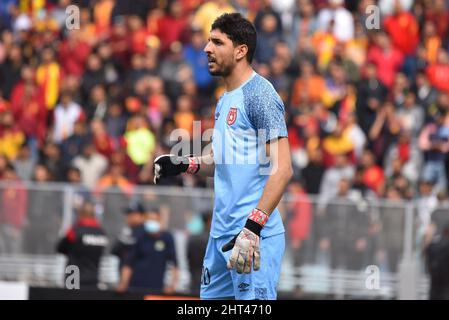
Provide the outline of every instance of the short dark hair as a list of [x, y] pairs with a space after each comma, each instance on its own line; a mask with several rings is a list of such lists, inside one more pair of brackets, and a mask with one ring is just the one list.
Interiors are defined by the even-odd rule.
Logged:
[[252, 62], [257, 43], [257, 35], [256, 30], [252, 23], [241, 15], [240, 13], [225, 13], [220, 16], [216, 19], [212, 25], [211, 30], [217, 29], [226, 34], [235, 46], [245, 44], [248, 48], [248, 52], [246, 56], [247, 61], [250, 63]]

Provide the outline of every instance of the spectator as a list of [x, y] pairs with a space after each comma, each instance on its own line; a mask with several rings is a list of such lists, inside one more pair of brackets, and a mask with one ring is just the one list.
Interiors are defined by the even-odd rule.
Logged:
[[0, 153], [0, 181], [3, 179], [3, 175], [7, 168], [10, 164], [6, 156]]
[[96, 151], [94, 145], [90, 142], [83, 146], [82, 150], [82, 154], [75, 157], [72, 162], [72, 165], [78, 168], [81, 172], [82, 182], [87, 188], [91, 189], [94, 187], [98, 180], [107, 168], [107, 159]]
[[429, 299], [434, 300], [449, 300], [449, 276], [448, 272], [449, 268], [449, 247], [448, 249], [449, 241], [449, 226], [445, 226], [442, 234], [433, 238], [431, 243], [425, 248], [425, 252], [427, 269], [430, 275], [430, 280]]
[[411, 133], [412, 136], [415, 140], [417, 138], [422, 127], [424, 123], [425, 117], [424, 111], [422, 107], [416, 104], [416, 98], [414, 92], [408, 92], [405, 97], [403, 104], [399, 106], [399, 110], [396, 111], [397, 116], [402, 130], [406, 131]]
[[63, 159], [64, 164], [70, 164], [75, 157], [81, 154], [83, 148], [85, 144], [89, 143], [90, 140], [90, 136], [88, 136], [85, 121], [86, 121], [85, 117], [81, 115], [75, 122], [73, 125], [73, 133], [66, 139], [60, 144], [61, 152]]
[[209, 37], [210, 28], [214, 20], [219, 16], [224, 13], [231, 13], [236, 10], [229, 4], [227, 0], [207, 0], [199, 7], [194, 16], [193, 22], [193, 26], [199, 28], [203, 31], [203, 34], [206, 39]]
[[96, 32], [97, 37], [101, 39], [109, 34], [110, 30], [111, 21], [110, 21], [113, 8], [114, 8], [114, 0], [99, 0], [94, 4], [93, 11], [93, 20], [95, 24]]
[[59, 230], [61, 226], [63, 209], [63, 200], [62, 193], [50, 188], [47, 184], [52, 178], [48, 168], [41, 164], [35, 166], [33, 180], [35, 183], [28, 191], [28, 212], [27, 227], [24, 233], [25, 237], [25, 253], [30, 254], [50, 254], [54, 252], [54, 245], [57, 240]]
[[114, 142], [107, 132], [105, 125], [103, 121], [99, 119], [93, 119], [90, 124], [91, 126], [92, 141], [94, 144], [97, 151], [102, 155], [109, 160], [116, 149], [118, 149], [119, 145], [114, 145]]
[[328, 76], [325, 80], [325, 87], [321, 99], [323, 103], [327, 108], [331, 108], [336, 102], [341, 100], [345, 97], [347, 88], [346, 81], [347, 76], [342, 64], [337, 62], [331, 62], [328, 67]]
[[38, 85], [42, 86], [44, 92], [45, 102], [47, 109], [51, 110], [55, 107], [57, 100], [59, 96], [60, 86], [60, 82], [63, 76], [61, 70], [60, 66], [56, 59], [54, 49], [47, 47], [42, 50], [41, 59], [42, 57], [42, 62], [39, 66], [36, 71], [36, 80]]
[[104, 250], [108, 243], [108, 239], [105, 234], [100, 224], [95, 217], [94, 206], [92, 203], [85, 203], [78, 212], [78, 219], [74, 225], [68, 230], [63, 238], [58, 241], [57, 248], [57, 252], [66, 255], [68, 258], [67, 264], [79, 267], [80, 283], [80, 288], [87, 289], [96, 289], [99, 281], [99, 274], [100, 260], [103, 254]]
[[76, 212], [81, 209], [82, 206], [87, 202], [92, 202], [92, 197], [90, 191], [86, 187], [81, 184], [81, 171], [77, 168], [72, 166], [68, 168], [66, 174], [67, 178], [66, 179], [74, 188], [74, 194], [72, 200], [72, 207], [73, 211], [72, 215], [75, 219]]
[[337, 193], [339, 182], [341, 179], [345, 178], [352, 181], [355, 171], [355, 167], [349, 163], [348, 157], [344, 154], [340, 154], [335, 156], [335, 165], [327, 169], [324, 174], [320, 187], [319, 200], [320, 207], [326, 206], [329, 200], [334, 197]]
[[98, 55], [91, 53], [87, 59], [86, 70], [82, 76], [81, 87], [82, 101], [86, 102], [89, 96], [90, 96], [91, 90], [94, 86], [99, 85], [105, 83], [105, 73], [103, 67], [102, 62]]
[[391, 102], [386, 102], [382, 106], [374, 108], [377, 110], [375, 120], [370, 128], [367, 136], [368, 138], [368, 145], [370, 149], [374, 152], [375, 159], [379, 159], [379, 164], [384, 160], [385, 152], [389, 147], [395, 140], [400, 131], [400, 123], [394, 111], [394, 106]]
[[68, 92], [63, 92], [61, 95], [61, 102], [56, 107], [54, 113], [54, 119], [53, 140], [55, 143], [60, 144], [73, 134], [75, 122], [83, 117], [83, 111], [79, 104], [74, 101], [72, 95]]
[[417, 142], [412, 139], [410, 132], [406, 131], [401, 131], [398, 138], [398, 141], [390, 146], [386, 153], [384, 164], [385, 176], [390, 177], [392, 176], [395, 166], [399, 167], [400, 173], [414, 184], [418, 181], [423, 161], [422, 154], [418, 147]]
[[[292, 50], [297, 47], [298, 41], [302, 41], [303, 37], [312, 35], [316, 31], [317, 27], [317, 19], [315, 15], [313, 3], [309, 0], [297, 0], [296, 10], [293, 15], [292, 30], [289, 37], [289, 45]], [[256, 16], [255, 24], [257, 29], [257, 18]], [[279, 24], [281, 27], [281, 23], [279, 20]]]
[[174, 119], [177, 129], [181, 129], [188, 133], [188, 138], [193, 140], [193, 125], [195, 120], [195, 116], [192, 109], [192, 102], [189, 96], [183, 95], [178, 97], [177, 102], [176, 111], [174, 115]]
[[448, 77], [449, 65], [449, 56], [445, 49], [441, 48], [438, 50], [438, 54], [436, 62], [428, 65], [426, 72], [430, 82], [435, 88], [442, 91], [449, 92], [449, 81]]
[[208, 94], [213, 88], [214, 83], [213, 79], [208, 70], [207, 63], [207, 58], [204, 54], [203, 50], [206, 43], [203, 34], [200, 29], [193, 29], [191, 35], [191, 43], [184, 46], [183, 52], [183, 56], [185, 60], [189, 63], [192, 69], [195, 82], [199, 89], [201, 94]]
[[425, 14], [425, 20], [431, 22], [435, 25], [438, 36], [442, 39], [446, 36], [449, 29], [449, 25], [447, 17], [449, 17], [447, 2], [443, 0], [435, 0], [432, 5], [426, 6], [424, 16]]
[[118, 79], [121, 66], [120, 61], [113, 56], [113, 52], [110, 43], [105, 41], [100, 43], [97, 48], [98, 55], [101, 60], [104, 67], [105, 77], [106, 82], [104, 83], [107, 85], [112, 85], [120, 81]]
[[405, 63], [404, 67], [407, 75], [412, 75], [408, 69], [408, 65], [412, 59], [412, 55], [414, 54], [419, 41], [419, 26], [413, 14], [403, 9], [403, 7], [400, 0], [394, 0], [394, 11], [392, 15], [386, 17], [384, 24], [385, 30], [391, 37], [393, 46], [394, 46], [401, 51], [405, 58]]
[[15, 85], [11, 95], [11, 110], [17, 123], [19, 129], [25, 133], [29, 143], [32, 148], [33, 157], [37, 157], [38, 148], [42, 147], [47, 134], [48, 111], [45, 102], [45, 97], [44, 92], [36, 83], [34, 75], [34, 69], [29, 66], [24, 66], [22, 69], [22, 81], [20, 81]]
[[278, 30], [276, 16], [272, 14], [266, 13], [261, 19], [260, 24], [260, 29], [258, 32], [257, 47], [255, 53], [254, 59], [259, 63], [269, 63], [274, 56], [274, 52], [276, 44], [281, 40], [281, 34]]
[[344, 0], [328, 0], [329, 6], [326, 8], [321, 9], [318, 15], [318, 28], [323, 31], [327, 30], [332, 23], [331, 30], [336, 39], [340, 41], [346, 41], [351, 40], [354, 36], [354, 24], [353, 19], [350, 12], [344, 7]]
[[122, 139], [121, 138], [126, 128], [126, 118], [123, 108], [121, 104], [117, 102], [112, 102], [107, 109], [107, 113], [105, 119], [105, 124], [107, 133], [113, 141], [114, 148], [117, 148], [120, 144]]
[[383, 193], [384, 183], [384, 172], [382, 167], [376, 164], [376, 159], [372, 151], [367, 149], [362, 153], [361, 164], [364, 169], [363, 178], [364, 184], [377, 194], [380, 195]]
[[13, 44], [10, 48], [5, 61], [1, 64], [0, 71], [0, 86], [1, 90], [4, 94], [6, 99], [9, 99], [13, 89], [16, 84], [20, 80], [21, 76], [22, 69], [24, 62], [23, 54], [22, 49], [19, 44]]
[[107, 112], [108, 102], [108, 94], [104, 85], [99, 84], [91, 88], [90, 95], [86, 105], [85, 112], [87, 117], [91, 122], [95, 118], [103, 120]]
[[313, 210], [311, 201], [300, 183], [292, 183], [289, 187], [289, 191], [290, 201], [287, 202], [287, 207], [290, 213], [288, 225], [289, 233], [290, 247], [292, 251], [294, 259], [294, 267], [300, 267], [309, 262], [310, 262], [308, 249], [310, 248], [310, 242], [312, 237], [313, 215]]
[[47, 167], [54, 181], [64, 181], [66, 174], [67, 167], [66, 169], [66, 164], [63, 163], [59, 146], [56, 144], [49, 142], [44, 146], [42, 163]]
[[148, 32], [145, 27], [143, 20], [137, 15], [132, 15], [128, 17], [128, 26], [131, 33], [129, 37], [129, 42], [131, 53], [136, 54], [141, 54], [145, 53], [146, 49], [146, 43]]
[[397, 272], [402, 257], [403, 247], [403, 241], [405, 217], [405, 213], [403, 207], [397, 205], [403, 200], [400, 191], [392, 185], [385, 190], [386, 203], [380, 207], [380, 225], [379, 242], [376, 255], [378, 260], [376, 261], [384, 271], [393, 272]]
[[270, 61], [271, 67], [271, 75], [269, 76], [269, 80], [273, 85], [276, 90], [284, 103], [288, 103], [290, 95], [291, 83], [292, 82], [290, 78], [287, 74], [287, 70], [288, 66], [285, 60], [279, 56], [275, 55], [275, 57]]
[[13, 165], [20, 179], [24, 181], [31, 181], [32, 177], [36, 163], [37, 159], [32, 157], [30, 148], [25, 142], [21, 147], [17, 157], [13, 162]]
[[5, 254], [19, 254], [23, 252], [23, 229], [26, 223], [28, 202], [27, 195], [27, 191], [12, 166], [7, 166], [3, 173], [2, 180], [8, 183], [8, 185], [1, 188], [0, 217], [0, 253]]
[[301, 171], [300, 175], [304, 184], [304, 188], [307, 193], [315, 195], [319, 193], [320, 187], [324, 173], [325, 173], [325, 168], [323, 164], [323, 157], [321, 149], [309, 149], [308, 152], [308, 163]]
[[183, 59], [183, 53], [182, 55], [183, 45], [179, 42], [175, 42], [170, 46], [170, 51], [166, 59], [163, 60], [160, 66], [160, 75], [161, 79], [165, 82], [167, 94], [171, 97], [175, 97], [179, 95], [181, 90], [181, 86], [182, 82], [187, 80], [193, 77], [192, 71], [190, 67]]
[[357, 88], [356, 111], [358, 121], [363, 131], [367, 134], [375, 118], [375, 114], [380, 103], [383, 102], [387, 95], [387, 89], [379, 79], [377, 73], [377, 69], [376, 64], [368, 63], [365, 69], [365, 76], [359, 83]]
[[136, 240], [140, 232], [144, 232], [143, 225], [145, 218], [145, 209], [140, 202], [130, 203], [130, 205], [125, 209], [126, 221], [126, 226], [122, 230], [117, 240], [114, 244], [112, 248], [111, 253], [119, 258], [119, 273], [122, 268], [124, 263], [128, 258], [133, 246], [136, 244]]
[[447, 184], [444, 160], [449, 149], [449, 131], [446, 113], [441, 113], [437, 115], [436, 122], [427, 124], [420, 133], [418, 144], [420, 149], [424, 155], [424, 163], [422, 171], [422, 177], [428, 181], [436, 181], [439, 190], [444, 190]]
[[363, 212], [359, 211], [355, 201], [349, 197], [351, 185], [351, 181], [343, 178], [339, 181], [338, 192], [337, 196], [329, 202], [324, 219], [326, 224], [324, 238], [330, 242], [331, 269], [338, 269], [361, 270], [366, 264], [367, 236], [368, 235], [369, 221], [367, 215]]
[[424, 110], [425, 116], [425, 122], [429, 121], [430, 109], [432, 105], [436, 102], [438, 94], [437, 89], [430, 85], [429, 80], [425, 72], [419, 72], [416, 77], [416, 100], [418, 105]]
[[203, 265], [203, 261], [204, 255], [209, 237], [210, 227], [212, 220], [212, 213], [203, 213], [201, 217], [203, 225], [201, 230], [195, 234], [191, 234], [188, 240], [187, 249], [187, 255], [188, 263], [190, 274], [190, 293], [198, 296], [200, 292], [200, 286], [203, 281], [202, 277]]
[[107, 191], [111, 191], [117, 188], [123, 193], [130, 196], [133, 188], [132, 184], [129, 182], [123, 174], [123, 169], [119, 164], [115, 164], [111, 166], [111, 167], [108, 173], [101, 177], [98, 181], [95, 187], [95, 193], [100, 194]]
[[399, 50], [392, 46], [391, 40], [386, 33], [380, 32], [376, 35], [375, 42], [375, 46], [371, 47], [368, 52], [368, 61], [376, 65], [378, 72], [378, 77], [381, 82], [388, 88], [392, 86], [394, 81], [395, 75], [400, 69], [402, 67], [404, 56]]
[[[81, 77], [85, 70], [85, 65], [91, 49], [88, 43], [82, 40], [80, 32], [77, 30], [71, 30], [67, 33], [67, 37], [61, 44], [59, 50], [59, 60], [61, 63], [61, 67], [63, 71], [66, 75], [73, 75], [77, 77]], [[73, 54], [76, 47], [76, 54]]]
[[349, 158], [351, 163], [355, 163], [354, 145], [348, 135], [344, 134], [344, 132], [341, 124], [337, 123], [333, 131], [329, 135], [324, 138], [322, 142], [323, 156], [323, 160], [325, 167], [329, 168], [335, 165], [337, 155], [344, 155]]
[[426, 57], [427, 62], [431, 63], [435, 63], [437, 59], [438, 52], [441, 46], [442, 46], [442, 42], [441, 38], [437, 34], [435, 24], [431, 21], [426, 21], [423, 28], [423, 36], [422, 43], [426, 51]]
[[13, 115], [11, 111], [7, 110], [8, 111], [0, 112], [0, 154], [6, 155], [9, 161], [15, 160], [19, 152], [21, 146], [25, 141], [25, 134], [17, 126], [14, 119]]
[[313, 64], [308, 61], [303, 61], [301, 65], [301, 76], [294, 82], [291, 102], [293, 107], [300, 107], [302, 102], [315, 102], [320, 101], [323, 92], [325, 87], [325, 81], [320, 75], [315, 72]]
[[348, 137], [352, 144], [354, 148], [354, 156], [355, 162], [359, 162], [363, 151], [366, 145], [367, 139], [363, 131], [359, 125], [356, 116], [354, 112], [349, 112], [347, 116], [345, 123], [344, 121], [343, 135]]
[[[152, 209], [147, 211], [144, 224], [144, 228], [145, 232], [140, 233], [137, 238], [136, 242], [127, 258], [121, 271], [121, 278], [117, 290], [121, 292], [128, 290], [148, 290], [160, 293], [171, 294], [175, 292], [178, 282], [178, 273], [175, 246], [173, 237], [170, 233], [161, 229], [161, 218], [158, 209]], [[168, 263], [173, 264], [171, 282], [165, 285], [164, 281]]]
[[186, 32], [188, 23], [187, 18], [182, 11], [182, 1], [175, 0], [168, 3], [167, 7], [166, 12], [157, 22], [157, 31], [156, 35], [161, 41], [160, 53], [162, 55], [166, 54], [169, 50], [171, 45], [175, 42], [183, 42], [183, 36]]
[[124, 135], [126, 141], [127, 147], [127, 154], [132, 160], [135, 164], [141, 166], [148, 162], [155, 148], [155, 135], [151, 132], [147, 126], [146, 120], [141, 116], [135, 116], [129, 120], [128, 124], [127, 129]]

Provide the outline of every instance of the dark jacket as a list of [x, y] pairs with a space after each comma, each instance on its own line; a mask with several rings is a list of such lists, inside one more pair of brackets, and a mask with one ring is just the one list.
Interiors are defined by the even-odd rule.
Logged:
[[429, 298], [432, 300], [436, 299], [440, 299], [449, 300], [449, 238], [442, 237], [433, 242], [427, 247], [425, 252], [426, 256], [427, 267], [430, 275], [430, 293]]
[[167, 263], [170, 262], [177, 266], [176, 254], [173, 236], [168, 232], [164, 232], [154, 235], [143, 232], [138, 235], [136, 243], [132, 248], [124, 264], [132, 268], [133, 272], [129, 285], [131, 289], [149, 289], [159, 291], [163, 289], [164, 280]]
[[96, 286], [98, 282], [100, 260], [104, 250], [108, 243], [108, 240], [103, 230], [96, 219], [90, 218], [83, 218], [85, 219], [80, 219], [70, 228], [65, 237], [60, 240], [57, 246], [57, 251], [68, 256], [68, 265], [74, 265], [78, 267], [80, 272], [80, 285], [91, 286]]

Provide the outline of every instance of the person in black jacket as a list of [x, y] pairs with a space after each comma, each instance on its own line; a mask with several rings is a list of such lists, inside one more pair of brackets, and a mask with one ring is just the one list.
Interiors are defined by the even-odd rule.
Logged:
[[[132, 247], [123, 265], [121, 272], [121, 278], [116, 290], [120, 292], [132, 291], [137, 292], [142, 291], [169, 294], [174, 294], [178, 283], [178, 267], [174, 239], [171, 233], [162, 229], [160, 213], [158, 209], [152, 208], [145, 213], [145, 221], [143, 225], [144, 232], [140, 232], [136, 238], [136, 242]], [[167, 267], [169, 263], [173, 266], [169, 283], [164, 283]]]
[[136, 239], [139, 233], [144, 232], [143, 225], [145, 218], [145, 209], [141, 203], [137, 202], [135, 203], [131, 203], [125, 211], [126, 217], [126, 226], [122, 230], [118, 238], [114, 244], [111, 253], [119, 258], [119, 270], [121, 270], [124, 262], [133, 246], [136, 242]]
[[108, 239], [94, 214], [94, 207], [92, 203], [87, 202], [83, 204], [78, 213], [78, 218], [74, 225], [69, 229], [65, 236], [61, 239], [57, 245], [57, 252], [64, 254], [68, 257], [68, 265], [73, 265], [79, 268], [80, 279], [79, 283], [81, 289], [88, 287], [92, 288], [97, 286], [99, 275], [99, 268], [100, 260], [105, 248], [108, 244]]
[[433, 239], [431, 243], [426, 247], [425, 252], [427, 268], [430, 275], [430, 286], [429, 299], [434, 300], [449, 300], [449, 224], [447, 224], [440, 235], [437, 234]]

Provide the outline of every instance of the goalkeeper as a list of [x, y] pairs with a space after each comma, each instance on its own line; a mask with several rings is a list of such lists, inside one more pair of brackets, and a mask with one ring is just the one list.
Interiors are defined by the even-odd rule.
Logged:
[[[209, 72], [213, 75], [223, 77], [226, 91], [220, 98], [216, 107], [214, 128], [211, 153], [200, 157], [190, 156], [180, 157], [173, 155], [162, 155], [154, 160], [154, 178], [156, 183], [165, 176], [176, 175], [181, 173], [202, 174], [214, 177], [214, 187], [215, 195], [212, 225], [203, 265], [200, 295], [202, 299], [276, 299], [276, 292], [285, 245], [284, 227], [277, 206], [292, 175], [291, 161], [282, 101], [271, 84], [252, 69], [251, 64], [256, 46], [257, 37], [254, 25], [237, 13], [223, 15], [217, 18], [212, 25], [209, 40], [204, 50], [207, 55]], [[267, 161], [263, 161], [263, 156], [268, 156]]]

